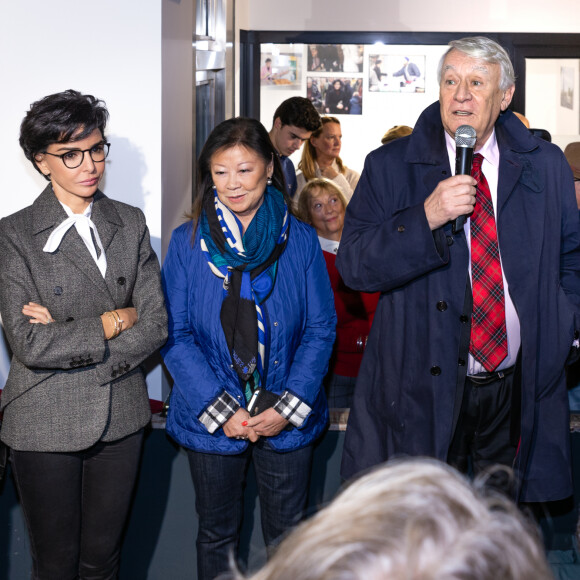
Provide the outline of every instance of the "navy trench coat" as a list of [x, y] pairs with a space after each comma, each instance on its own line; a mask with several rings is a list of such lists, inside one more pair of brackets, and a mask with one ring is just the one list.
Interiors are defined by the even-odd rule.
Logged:
[[[469, 255], [464, 233], [452, 234], [450, 224], [431, 232], [426, 217], [423, 203], [440, 181], [452, 175], [437, 101], [422, 113], [411, 136], [395, 141], [369, 153], [357, 190], [348, 207], [336, 264], [347, 286], [357, 290], [382, 293], [359, 375], [345, 440], [342, 475], [346, 478], [397, 455], [430, 456], [446, 461], [456, 418], [458, 385], [463, 383], [466, 367], [460, 365], [467, 352], [460, 352], [460, 337], [470, 319], [464, 313]], [[580, 224], [570, 169], [559, 147], [532, 136], [509, 110], [500, 115], [495, 127], [500, 154], [498, 194], [498, 235], [503, 267], [520, 322], [522, 374], [520, 445], [515, 463], [520, 501], [549, 501], [571, 496], [569, 414], [565, 382], [565, 366], [579, 349], [572, 347], [580, 326]]]

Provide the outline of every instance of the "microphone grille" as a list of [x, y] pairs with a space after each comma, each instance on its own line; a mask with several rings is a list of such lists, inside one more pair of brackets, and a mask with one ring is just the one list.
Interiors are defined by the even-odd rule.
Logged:
[[455, 140], [456, 146], [461, 147], [465, 147], [474, 148], [476, 141], [476, 132], [474, 128], [469, 125], [461, 125], [456, 131], [455, 136]]

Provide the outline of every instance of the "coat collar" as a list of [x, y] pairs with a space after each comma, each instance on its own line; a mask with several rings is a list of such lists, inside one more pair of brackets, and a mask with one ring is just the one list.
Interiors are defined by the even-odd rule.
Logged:
[[[542, 147], [542, 143], [538, 138], [533, 136], [512, 112], [508, 110], [500, 114], [495, 126], [497, 140], [500, 153], [500, 178], [498, 188], [498, 211], [503, 207], [518, 182], [525, 186], [532, 192], [541, 192], [544, 188], [543, 178], [533, 163], [534, 153]], [[425, 109], [419, 118], [411, 135], [405, 156], [405, 162], [431, 165], [435, 168], [431, 176], [430, 186], [441, 180], [441, 170], [450, 170], [440, 110], [440, 105], [438, 101]]]
[[[32, 208], [32, 231], [34, 236], [38, 236], [39, 244], [43, 247], [53, 229], [68, 217], [55, 195], [50, 184], [34, 202]], [[61, 252], [84, 273], [88, 276], [95, 285], [108, 292], [107, 286], [97, 266], [77, 232], [72, 228], [65, 236], [57, 252]], [[122, 220], [112, 202], [98, 189], [93, 200], [92, 214], [91, 219], [95, 224], [105, 251], [108, 249], [118, 229], [124, 225]], [[109, 278], [110, 264], [107, 268], [107, 278]]]
[[[440, 112], [440, 105], [438, 101], [426, 108], [420, 116], [411, 135], [408, 149], [404, 160], [413, 163], [439, 164], [447, 156], [444, 133]], [[514, 115], [510, 110], [501, 113], [495, 125], [500, 154], [511, 152], [522, 155], [529, 153], [538, 148], [538, 141]]]
[[[50, 184], [47, 186], [33, 204], [32, 226], [34, 235], [38, 234], [48, 229], [52, 229], [68, 217], [55, 195]], [[99, 234], [104, 245], [104, 240], [105, 232], [101, 233], [99, 226], [101, 224], [109, 230], [116, 231], [117, 227], [123, 226], [123, 222], [113, 204], [100, 190], [97, 190], [94, 199], [92, 214], [92, 218], [99, 230]]]

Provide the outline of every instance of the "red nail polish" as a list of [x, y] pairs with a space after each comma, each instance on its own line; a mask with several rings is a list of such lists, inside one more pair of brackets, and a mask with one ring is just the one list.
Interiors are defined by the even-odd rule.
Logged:
[[246, 426], [248, 425], [248, 421], [244, 421], [240, 424], [245, 427]]

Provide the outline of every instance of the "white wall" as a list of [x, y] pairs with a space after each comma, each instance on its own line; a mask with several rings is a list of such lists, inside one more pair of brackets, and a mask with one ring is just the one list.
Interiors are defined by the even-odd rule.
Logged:
[[289, 2], [266, 0], [238, 0], [242, 5], [239, 11], [248, 11], [244, 14], [249, 30], [277, 30], [388, 31], [475, 32], [479, 31], [494, 32], [576, 32], [580, 32], [580, 3], [576, 0], [554, 0], [548, 4], [543, 0], [481, 0], [477, 5], [446, 0], [293, 0]]
[[[30, 204], [45, 186], [45, 182], [24, 157], [18, 143], [19, 125], [30, 103], [46, 95], [71, 88], [94, 95], [106, 101], [110, 114], [107, 136], [112, 144], [102, 188], [109, 197], [140, 207], [146, 215], [154, 249], [160, 256], [162, 231], [162, 186], [184, 196], [191, 173], [191, 141], [174, 135], [174, 142], [184, 149], [183, 158], [174, 162], [167, 179], [162, 166], [162, 96], [163, 92], [162, 45], [186, 36], [185, 51], [191, 56], [192, 9], [189, 0], [101, 0], [95, 3], [76, 0], [20, 0], [12, 2], [3, 0], [0, 4], [0, 125], [2, 132], [0, 143], [0, 190], [2, 194], [0, 217], [10, 214]], [[174, 99], [164, 120], [180, 118], [180, 130], [187, 136], [191, 126], [191, 70], [175, 70], [172, 79], [165, 78], [165, 83], [174, 82], [177, 93], [187, 86], [185, 97]], [[167, 29], [162, 32], [162, 12], [164, 2], [175, 20], [183, 19], [181, 30], [177, 27], [173, 37]], [[161, 371], [158, 366], [147, 377], [152, 398], [161, 398]], [[4, 385], [8, 364], [6, 351], [0, 343], [0, 388]]]
[[[549, 128], [552, 137], [552, 141], [564, 149], [567, 144], [573, 141], [577, 141], [580, 128], [579, 94], [580, 90], [580, 59], [526, 59], [526, 116], [533, 128]], [[561, 76], [563, 67], [573, 70], [573, 94], [572, 109], [561, 105]]]
[[146, 211], [152, 236], [158, 248], [161, 231], [159, 216], [161, 204], [160, 192], [161, 176], [160, 156], [161, 146], [161, 4], [159, 0], [102, 0], [97, 4], [72, 0], [21, 0], [17, 2], [3, 2], [0, 9], [0, 67], [3, 88], [0, 121], [3, 137], [0, 141], [0, 157], [4, 168], [0, 173], [0, 188], [4, 193], [0, 215], [7, 215], [31, 203], [44, 186], [44, 181], [24, 157], [18, 145], [19, 125], [30, 103], [48, 94], [71, 88], [98, 96], [106, 101], [111, 116], [107, 131], [111, 149], [103, 187], [109, 196], [138, 206]]

